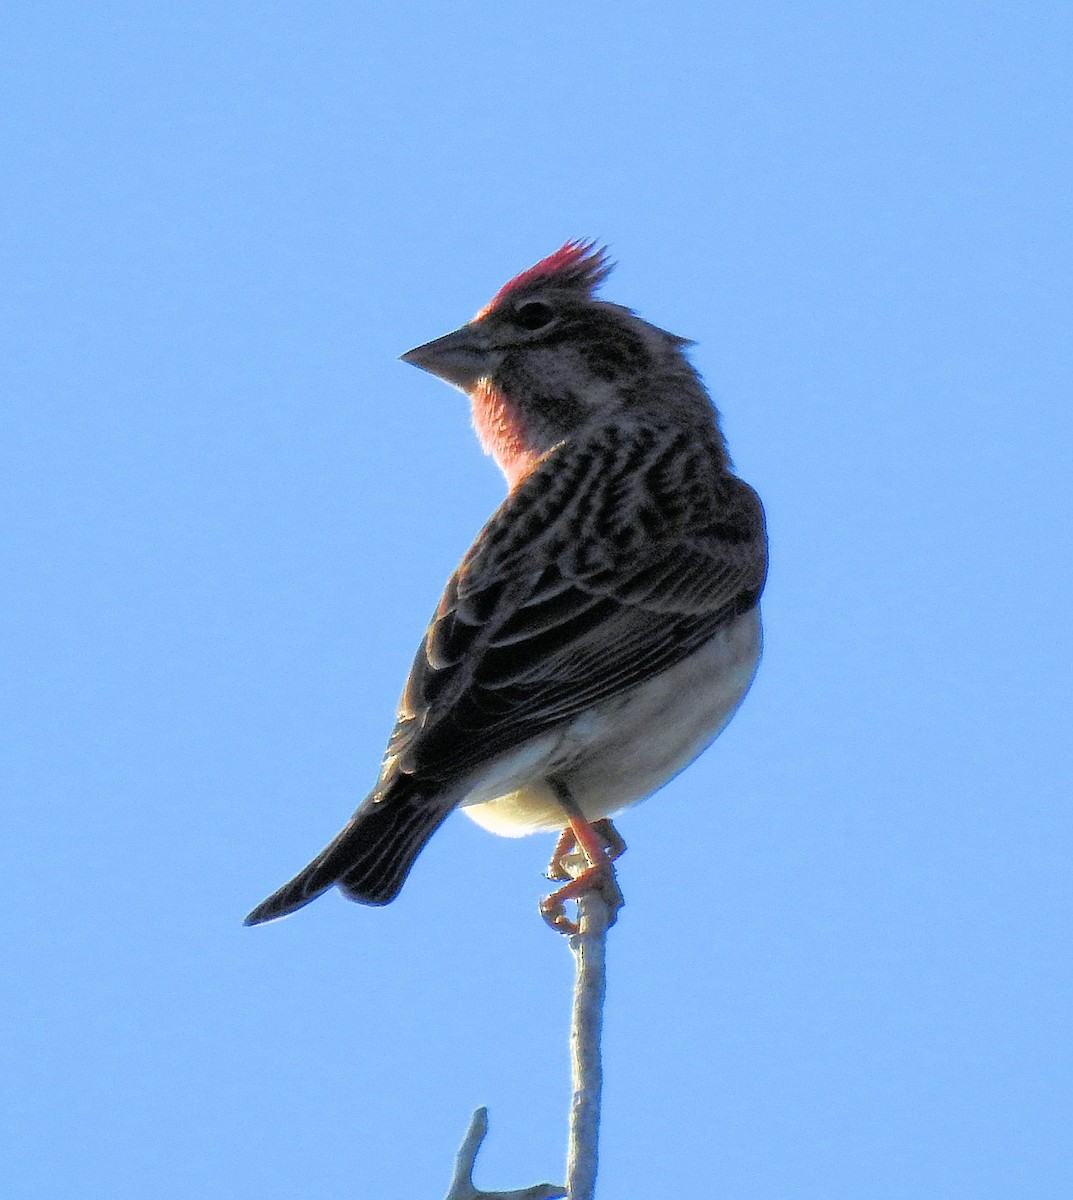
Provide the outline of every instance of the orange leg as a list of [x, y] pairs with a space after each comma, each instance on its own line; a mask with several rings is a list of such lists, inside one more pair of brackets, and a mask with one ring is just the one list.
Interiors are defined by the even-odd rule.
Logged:
[[[544, 899], [540, 905], [541, 914], [552, 928], [569, 935], [578, 933], [578, 923], [566, 917], [564, 905], [595, 889], [601, 893], [611, 910], [610, 923], [614, 923], [618, 910], [624, 903], [612, 863], [626, 849], [625, 844], [608, 819], [591, 823], [585, 818], [563, 784], [553, 780], [552, 784], [567, 816], [568, 824], [560, 837], [548, 869], [548, 878], [555, 880], [570, 880]], [[562, 860], [575, 846], [581, 849], [589, 865], [577, 878], [571, 877]]]
[[552, 881], [566, 881], [572, 878], [563, 863], [563, 859], [573, 851], [577, 844], [573, 830], [569, 824], [562, 830], [545, 873], [545, 877]]
[[[562, 861], [579, 845], [572, 826], [568, 824], [561, 833], [544, 876], [551, 881], [565, 881], [573, 878]], [[627, 845], [610, 820], [605, 818], [591, 823], [591, 827], [601, 839], [604, 851], [608, 859], [613, 862], [625, 852]]]

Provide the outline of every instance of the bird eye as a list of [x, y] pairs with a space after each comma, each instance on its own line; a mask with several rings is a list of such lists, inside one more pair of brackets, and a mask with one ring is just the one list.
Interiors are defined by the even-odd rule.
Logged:
[[548, 304], [538, 301], [530, 301], [520, 305], [515, 314], [516, 323], [523, 329], [534, 331], [542, 328], [551, 322], [554, 316], [554, 311]]

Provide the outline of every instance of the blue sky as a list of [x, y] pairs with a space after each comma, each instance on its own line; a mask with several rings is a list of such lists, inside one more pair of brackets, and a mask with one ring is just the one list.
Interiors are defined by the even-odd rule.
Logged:
[[4, 976], [6, 1191], [22, 1200], [441, 1196], [472, 1108], [489, 1104], [492, 1126], [477, 1172], [482, 1186], [518, 1186], [562, 1174], [570, 955], [534, 915], [549, 839], [497, 840], [458, 816], [436, 836], [396, 905], [370, 911], [329, 896], [289, 921], [249, 931], [242, 915], [321, 848], [372, 782], [410, 656], [446, 577], [503, 491], [475, 442], [463, 398], [395, 357], [464, 321], [511, 275], [572, 237], [601, 237], [621, 263], [604, 293], [686, 337], [721, 410], [737, 467], [766, 500], [772, 544], [765, 661], [751, 697], [717, 746], [656, 798], [623, 817], [625, 910], [611, 944], [602, 1194], [612, 1198], [710, 1194], [744, 1200], [1064, 1200], [1071, 1192], [1070, 465], [1070, 8], [1059, 3], [414, 5], [42, 3], [4, 16], [0, 488], [4, 499]]

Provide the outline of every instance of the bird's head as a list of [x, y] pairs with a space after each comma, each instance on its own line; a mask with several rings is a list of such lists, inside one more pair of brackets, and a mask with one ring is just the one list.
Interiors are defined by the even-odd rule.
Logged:
[[475, 317], [457, 330], [404, 354], [402, 359], [434, 374], [471, 396], [475, 426], [482, 443], [514, 486], [544, 454], [593, 421], [627, 419], [631, 413], [658, 419], [662, 412], [686, 407], [710, 426], [715, 415], [700, 383], [681, 350], [690, 343], [642, 320], [628, 309], [597, 299], [594, 293], [613, 268], [605, 250], [587, 242], [572, 241], [508, 282]]

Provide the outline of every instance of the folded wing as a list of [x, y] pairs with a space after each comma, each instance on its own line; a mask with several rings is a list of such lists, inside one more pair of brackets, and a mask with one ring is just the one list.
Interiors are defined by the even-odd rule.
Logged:
[[444, 784], [479, 764], [670, 668], [704, 644], [725, 623], [756, 605], [766, 574], [766, 543], [762, 507], [753, 489], [722, 468], [714, 448], [679, 431], [607, 428], [561, 447], [517, 489], [492, 518], [450, 581], [413, 665], [384, 763], [383, 786], [401, 773], [423, 783]]

